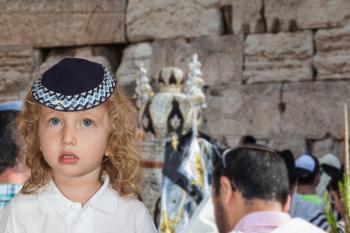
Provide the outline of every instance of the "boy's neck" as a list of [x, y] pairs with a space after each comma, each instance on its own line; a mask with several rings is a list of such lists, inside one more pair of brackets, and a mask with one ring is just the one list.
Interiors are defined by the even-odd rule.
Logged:
[[99, 190], [102, 185], [100, 181], [98, 176], [93, 176], [89, 175], [83, 177], [71, 178], [56, 176], [53, 177], [53, 180], [56, 186], [65, 197], [74, 202], [78, 202], [84, 205], [88, 202], [91, 197]]

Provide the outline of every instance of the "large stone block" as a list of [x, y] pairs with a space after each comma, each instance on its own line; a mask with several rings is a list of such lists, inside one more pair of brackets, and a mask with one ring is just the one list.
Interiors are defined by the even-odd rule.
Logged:
[[71, 1], [67, 0], [41, 1], [34, 0], [30, 1], [20, 0], [0, 0], [2, 6], [6, 6], [0, 9], [0, 29], [1, 33], [0, 40], [0, 45], [29, 45], [39, 47], [78, 45], [125, 42], [124, 22], [125, 14], [124, 12], [126, 0], [105, 0], [101, 1], [85, 0]]
[[221, 0], [221, 8], [223, 9], [225, 17], [225, 21], [227, 26], [227, 30], [236, 34], [241, 33], [249, 34], [252, 33], [260, 33], [265, 32], [265, 25], [263, 17], [263, 0]]
[[312, 58], [313, 54], [313, 46], [312, 33], [307, 31], [303, 32], [293, 33], [265, 34], [247, 35], [244, 52], [245, 58], [244, 69], [244, 80], [249, 83], [258, 82], [272, 82], [291, 81], [312, 80], [313, 78]]
[[32, 80], [32, 73], [35, 69], [35, 67], [39, 65], [41, 57], [39, 51], [32, 48], [25, 47], [21, 46], [8, 46], [4, 47], [0, 47], [0, 95], [3, 100], [18, 98], [21, 96], [21, 92], [27, 91]]
[[42, 12], [51, 13], [60, 13], [64, 12], [68, 13], [77, 12], [113, 12], [117, 11], [120, 12], [124, 10], [126, 2], [118, 0], [98, 0], [100, 1], [92, 0], [73, 0], [75, 1], [67, 0], [53, 0], [49, 1], [33, 0], [0, 0], [1, 6], [0, 13], [13, 13], [17, 12], [36, 13], [44, 13]]
[[248, 134], [259, 138], [267, 138], [280, 134], [280, 117], [279, 108], [280, 84], [243, 85], [238, 82], [224, 87], [209, 87], [209, 93], [207, 93], [207, 107], [204, 112], [203, 129], [210, 135], [216, 138], [219, 138], [225, 135], [234, 144], [237, 140], [234, 139]]
[[116, 75], [118, 79], [122, 85], [127, 85], [130, 83], [135, 82], [139, 78], [141, 74], [140, 70], [141, 64], [148, 71], [152, 70], [151, 69], [152, 45], [151, 43], [141, 43], [135, 44], [129, 46], [124, 50], [122, 58], [122, 62], [118, 68]]
[[344, 143], [344, 139], [340, 139], [342, 140], [336, 140], [335, 143], [332, 153], [337, 156], [342, 163], [344, 163], [345, 147]]
[[317, 53], [314, 59], [314, 64], [317, 71], [317, 75], [316, 79], [350, 79], [350, 28], [348, 27], [346, 28], [325, 30], [321, 30], [317, 31], [315, 35], [316, 47]]
[[303, 138], [299, 138], [281, 135], [277, 136], [279, 137], [275, 137], [269, 138], [268, 145], [269, 146], [275, 149], [280, 150], [284, 150], [288, 149], [293, 152], [294, 157], [297, 157], [307, 151], [306, 146], [306, 140]]
[[309, 140], [312, 153], [314, 155], [319, 158], [320, 158], [325, 155], [331, 153], [335, 154], [336, 144], [335, 140], [331, 137], [326, 138], [317, 140]]
[[[181, 69], [187, 74], [189, 68], [188, 65], [191, 60], [193, 55], [199, 52], [194, 48], [193, 41], [192, 43], [183, 39], [178, 39], [176, 40], [158, 40], [153, 42], [152, 47], [151, 68], [150, 75], [153, 80], [157, 78], [160, 70], [164, 67], [169, 66], [173, 66], [177, 67]], [[200, 56], [198, 56], [198, 60], [203, 64], [203, 58]]]
[[219, 9], [219, 0], [208, 0], [204, 1], [192, 0], [182, 0], [178, 1], [168, 0], [129, 0], [126, 18], [127, 36], [129, 41], [133, 42], [151, 40], [179, 38], [191, 38], [206, 35], [219, 35], [223, 30], [223, 23], [221, 13]]
[[227, 35], [219, 37], [215, 36], [197, 38], [190, 42], [186, 42], [185, 40], [173, 40], [155, 41], [153, 44], [152, 61], [151, 65], [152, 69], [151, 73], [151, 77], [157, 77], [159, 70], [165, 66], [176, 66], [180, 68], [185, 72], [189, 71], [188, 65], [191, 60], [194, 53], [198, 53], [198, 58], [202, 65], [203, 78], [206, 85], [214, 85], [222, 83], [227, 83], [235, 81], [241, 81], [242, 73], [243, 49], [243, 40], [242, 36]]
[[342, 138], [344, 135], [344, 128], [343, 103], [346, 102], [349, 106], [350, 102], [350, 98], [348, 93], [350, 92], [350, 82], [346, 81], [335, 81], [333, 82], [318, 82], [290, 83], [286, 84], [283, 91], [283, 100], [286, 106], [286, 109], [282, 116], [281, 129], [283, 133], [287, 136], [299, 137], [313, 139], [322, 139], [327, 133], [336, 138]]
[[265, 0], [265, 15], [268, 32], [289, 31], [294, 31], [298, 29], [313, 29], [334, 27], [342, 25], [350, 16], [350, 1], [346, 0]]

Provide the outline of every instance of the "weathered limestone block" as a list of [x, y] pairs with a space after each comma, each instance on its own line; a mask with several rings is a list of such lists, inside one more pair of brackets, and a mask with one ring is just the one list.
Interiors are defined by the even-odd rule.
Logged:
[[217, 88], [216, 90], [210, 86], [207, 96], [207, 107], [204, 112], [203, 129], [210, 135], [216, 138], [226, 136], [231, 139], [249, 134], [259, 138], [268, 138], [280, 134], [280, 115], [278, 107], [279, 102], [280, 84], [243, 85], [236, 81], [233, 86]]
[[321, 30], [317, 31], [315, 35], [316, 47], [317, 54], [314, 59], [314, 64], [317, 71], [317, 75], [316, 79], [350, 79], [350, 27], [346, 28], [339, 29]]
[[[159, 75], [159, 71], [164, 67], [169, 66], [174, 66], [179, 68], [183, 70], [186, 75], [189, 69], [188, 65], [192, 58], [193, 54], [198, 53], [191, 42], [187, 41], [184, 39], [178, 39], [176, 40], [162, 40], [154, 41], [152, 44], [151, 70], [150, 73], [152, 79], [156, 79]], [[202, 57], [198, 55], [198, 60], [202, 63]]]
[[66, 0], [56, 1], [58, 0], [46, 1], [34, 0], [30, 1], [26, 0], [0, 0], [2, 8], [0, 10], [1, 13], [17, 12], [36, 13], [40, 12], [55, 13], [68, 12], [66, 13], [77, 12], [114, 12], [115, 10], [122, 11], [124, 6], [125, 2], [121, 1], [111, 0], [102, 0], [98, 1], [94, 0], [73, 0], [75, 1]]
[[344, 139], [338, 140], [340, 139], [336, 140], [335, 141], [335, 146], [334, 144], [333, 154], [337, 156], [342, 163], [344, 163], [344, 157], [345, 149], [344, 151], [345, 146], [344, 143]]
[[294, 31], [298, 29], [313, 29], [334, 27], [342, 25], [350, 16], [350, 1], [346, 0], [265, 0], [265, 16], [267, 25], [267, 29], [269, 32], [288, 31]]
[[32, 77], [32, 73], [37, 65], [39, 65], [40, 61], [40, 53], [36, 50], [32, 48], [20, 46], [7, 46], [3, 47], [0, 47], [0, 95], [3, 100], [16, 98], [20, 98], [20, 92], [27, 91], [31, 82]]
[[338, 81], [336, 82], [323, 82], [287, 83], [284, 88], [283, 93], [283, 101], [286, 105], [286, 109], [282, 116], [281, 129], [286, 136], [301, 137], [315, 139], [322, 137], [327, 133], [331, 134], [334, 138], [342, 138], [344, 134], [343, 105], [344, 102], [350, 104], [350, 98], [349, 94], [350, 90], [350, 82], [342, 81]]
[[317, 140], [313, 140], [311, 145], [312, 149], [312, 154], [319, 158], [320, 158], [325, 155], [331, 153], [335, 154], [335, 140], [331, 137], [327, 138]]
[[128, 40], [132, 42], [151, 40], [178, 38], [191, 38], [206, 35], [219, 35], [223, 30], [223, 23], [221, 14], [219, 8], [219, 0], [208, 0], [204, 1], [194, 0], [182, 0], [178, 1], [168, 0], [129, 0], [127, 9], [126, 22]]
[[242, 74], [243, 46], [243, 40], [242, 36], [229, 35], [218, 37], [214, 36], [208, 37], [202, 37], [195, 39], [190, 43], [183, 40], [173, 40], [155, 41], [153, 44], [152, 61], [151, 65], [152, 69], [151, 76], [156, 77], [163, 66], [176, 66], [180, 68], [185, 72], [189, 72], [188, 64], [191, 60], [194, 53], [198, 53], [198, 58], [202, 65], [203, 78], [206, 85], [212, 85], [222, 83], [226, 83], [234, 81], [241, 81]]
[[302, 138], [297, 138], [288, 136], [280, 135], [277, 137], [270, 138], [270, 139], [268, 143], [269, 146], [278, 150], [283, 150], [287, 149], [291, 150], [295, 158], [304, 153], [305, 153], [306, 149], [306, 140]]
[[0, 5], [5, 7], [0, 8], [0, 29], [1, 33], [0, 40], [0, 45], [30, 45], [38, 47], [96, 44], [107, 43], [125, 42], [124, 22], [125, 14], [124, 12], [126, 0], [104, 0], [100, 1], [88, 0], [80, 0], [76, 1], [64, 0], [43, 1], [9, 0], [0, 0]]
[[152, 43], [141, 43], [135, 44], [129, 46], [124, 50], [121, 64], [118, 68], [116, 75], [118, 79], [122, 85], [127, 85], [130, 83], [135, 82], [139, 78], [141, 74], [140, 70], [141, 64], [149, 73], [151, 69], [152, 45]]
[[244, 69], [244, 80], [249, 83], [258, 82], [270, 82], [312, 80], [313, 76], [312, 62], [313, 48], [312, 33], [307, 31], [304, 32], [292, 33], [266, 34], [250, 35], [246, 37], [244, 53], [245, 57]]
[[252, 33], [260, 33], [265, 32], [265, 26], [263, 16], [263, 0], [221, 0], [221, 7], [223, 10], [225, 15], [225, 19], [228, 31], [236, 34], [241, 33], [249, 34]]

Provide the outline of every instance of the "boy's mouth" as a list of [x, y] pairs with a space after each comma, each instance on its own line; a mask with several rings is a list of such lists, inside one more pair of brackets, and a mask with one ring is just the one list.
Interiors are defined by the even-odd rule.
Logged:
[[61, 155], [58, 159], [60, 163], [65, 164], [76, 164], [74, 163], [78, 162], [79, 158], [79, 156], [78, 158], [75, 154], [69, 153], [65, 153]]

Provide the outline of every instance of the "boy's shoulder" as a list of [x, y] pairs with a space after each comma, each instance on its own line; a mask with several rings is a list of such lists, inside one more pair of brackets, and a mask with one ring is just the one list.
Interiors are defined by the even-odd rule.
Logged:
[[145, 209], [145, 207], [143, 203], [137, 199], [133, 197], [124, 197], [120, 196], [120, 194], [115, 190], [111, 188], [110, 190], [113, 194], [117, 200], [118, 204], [121, 208], [130, 208], [130, 207], [137, 210], [144, 209]]
[[18, 192], [11, 201], [13, 203], [17, 205], [21, 205], [22, 204], [35, 202], [39, 201], [39, 193], [25, 194]]
[[121, 197], [119, 193], [115, 190], [111, 188], [110, 189], [110, 190], [113, 194], [117, 200], [116, 201], [117, 213], [122, 215], [129, 216], [135, 216], [135, 219], [140, 219], [149, 218], [149, 213], [147, 209], [143, 203], [137, 199], [133, 197]]
[[25, 216], [33, 216], [39, 209], [40, 208], [38, 196], [37, 194], [27, 194], [17, 193], [5, 207], [1, 212], [0, 217], [1, 221], [7, 222], [7, 219], [12, 218], [21, 219]]
[[39, 195], [38, 193], [28, 194], [17, 193], [14, 197], [9, 203], [10, 207], [14, 209], [20, 208], [21, 210], [24, 209], [28, 209], [34, 207], [34, 206], [39, 204]]

